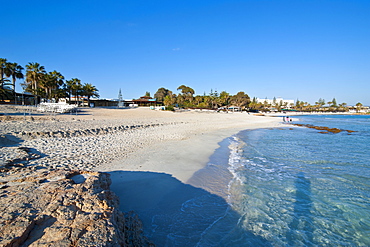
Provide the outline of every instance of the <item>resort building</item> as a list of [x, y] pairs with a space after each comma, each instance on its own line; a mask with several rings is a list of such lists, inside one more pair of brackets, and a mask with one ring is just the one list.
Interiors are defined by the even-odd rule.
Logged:
[[134, 99], [133, 98], [132, 103], [139, 106], [155, 106], [160, 104], [161, 106], [161, 102], [158, 102], [156, 99], [149, 96], [143, 96], [138, 99]]

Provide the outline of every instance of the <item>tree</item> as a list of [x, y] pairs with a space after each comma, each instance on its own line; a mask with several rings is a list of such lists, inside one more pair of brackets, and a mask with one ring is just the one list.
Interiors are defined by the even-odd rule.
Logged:
[[249, 105], [250, 109], [257, 110], [259, 108], [259, 104], [256, 97], [254, 97], [252, 101], [251, 101]]
[[334, 107], [338, 107], [337, 102], [335, 98], [333, 98], [331, 106]]
[[77, 100], [77, 104], [78, 102], [78, 95], [79, 95], [82, 88], [81, 82], [82, 81], [76, 78], [72, 78], [71, 80], [67, 80], [66, 82], [66, 86], [67, 92], [69, 96], [69, 100], [71, 101], [71, 99], [72, 95], [76, 96]]
[[250, 97], [248, 95], [241, 91], [242, 92], [238, 92], [236, 95], [232, 96], [230, 100], [232, 104], [233, 104], [239, 107], [243, 108], [247, 106], [250, 102]]
[[4, 58], [0, 58], [0, 81], [1, 85], [0, 83], [1, 88], [3, 88], [3, 85], [4, 81], [3, 81], [6, 69], [7, 61], [8, 60]]
[[320, 106], [318, 107], [321, 107], [325, 105], [325, 100], [321, 98], [317, 101], [319, 102], [314, 102], [318, 105]]
[[348, 111], [349, 109], [347, 107], [347, 103], [343, 102], [344, 103], [339, 104], [338, 110], [343, 111]]
[[177, 103], [179, 107], [184, 107], [185, 100], [185, 96], [181, 94], [179, 94], [176, 98], [176, 103]]
[[195, 91], [191, 88], [187, 86], [183, 85], [182, 85], [178, 87], [177, 90], [181, 90], [181, 93], [185, 95], [192, 95], [190, 96], [194, 95]]
[[[181, 103], [191, 103], [193, 100], [193, 96], [195, 92], [193, 89], [187, 86], [183, 85], [182, 85], [178, 87], [177, 90], [181, 90], [181, 92], [184, 98], [184, 101]], [[180, 96], [179, 94], [178, 98]]]
[[16, 79], [23, 79], [24, 77], [22, 70], [24, 69], [24, 68], [16, 63], [7, 63], [6, 65], [5, 74], [7, 77], [11, 77], [12, 81], [13, 92], [14, 91], [15, 93], [15, 85]]
[[148, 91], [146, 91], [145, 96], [150, 97], [150, 92]]
[[64, 77], [61, 73], [54, 70], [55, 71], [49, 72], [50, 73], [44, 75], [42, 82], [40, 83], [40, 87], [41, 87], [45, 90], [45, 94], [44, 96], [49, 99], [54, 98], [56, 98], [57, 93], [59, 96], [59, 89], [63, 86], [64, 82]]
[[[87, 96], [88, 100], [88, 104], [90, 107], [90, 99], [91, 97], [95, 97], [97, 98], [99, 97], [98, 90], [96, 87], [89, 83], [87, 83], [83, 85], [82, 90], [82, 94], [83, 96]], [[120, 92], [121, 94], [121, 91]]]
[[45, 68], [38, 63], [28, 63], [30, 64], [26, 65], [26, 83], [28, 83], [26, 90], [27, 91], [36, 94], [37, 96], [39, 91], [38, 89], [39, 83], [42, 81], [43, 77], [45, 74], [46, 73]]
[[196, 105], [199, 106], [201, 102], [202, 104], [203, 100], [203, 96], [198, 95], [196, 96], [195, 97]]
[[356, 104], [356, 112], [358, 112], [362, 110], [362, 108], [363, 104], [359, 102], [357, 103]]
[[229, 105], [230, 94], [225, 91], [222, 91], [219, 96], [220, 100], [220, 103], [223, 105], [227, 105], [225, 106]]
[[155, 97], [157, 101], [164, 102], [165, 97], [169, 95], [171, 96], [172, 95], [172, 91], [171, 91], [167, 89], [162, 87], [161, 89], [160, 87], [154, 95], [154, 99]]
[[175, 104], [176, 100], [176, 95], [172, 95], [172, 94], [170, 95], [166, 95], [164, 98], [163, 102], [165, 106], [170, 106], [174, 104]]

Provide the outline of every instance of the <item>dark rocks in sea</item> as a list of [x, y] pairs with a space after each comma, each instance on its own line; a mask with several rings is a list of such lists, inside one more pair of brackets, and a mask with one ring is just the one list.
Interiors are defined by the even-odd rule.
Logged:
[[295, 124], [297, 123], [293, 124], [293, 125], [301, 127], [305, 127], [314, 129], [318, 130], [322, 130], [318, 133], [328, 134], [326, 133], [332, 133], [334, 134], [339, 133], [345, 131], [348, 133], [352, 133], [357, 131], [347, 130], [346, 130], [335, 128], [331, 128], [323, 126], [316, 126], [308, 124]]

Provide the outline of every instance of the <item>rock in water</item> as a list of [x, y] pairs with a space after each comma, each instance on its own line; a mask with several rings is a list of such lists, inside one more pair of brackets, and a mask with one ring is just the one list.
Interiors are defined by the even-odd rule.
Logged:
[[28, 167], [15, 172], [11, 172], [1, 178], [0, 183], [0, 246], [124, 246], [154, 246], [142, 234], [142, 226], [138, 218], [130, 214], [126, 218], [118, 208], [118, 198], [109, 188], [111, 182], [109, 174], [96, 172], [61, 170], [46, 171], [42, 169], [34, 171]]

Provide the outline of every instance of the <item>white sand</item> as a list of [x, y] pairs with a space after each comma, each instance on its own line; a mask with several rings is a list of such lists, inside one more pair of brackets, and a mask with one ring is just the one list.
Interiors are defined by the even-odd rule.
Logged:
[[[150, 140], [158, 136], [146, 135], [146, 141], [152, 145], [147, 145], [129, 154], [123, 159], [118, 159], [108, 164], [104, 164], [96, 169], [102, 171], [146, 171], [164, 173], [172, 175], [184, 183], [197, 171], [205, 166], [213, 152], [219, 147], [218, 143], [224, 139], [242, 130], [249, 129], [272, 127], [276, 127], [280, 125], [280, 118], [267, 117], [250, 115], [246, 113], [217, 113], [195, 112], [186, 112], [182, 113], [170, 113], [173, 115], [167, 116], [173, 119], [181, 119], [186, 122], [184, 124], [167, 126], [161, 130], [152, 130], [155, 131], [162, 131], [163, 137], [160, 141]], [[163, 114], [159, 111], [158, 114]]]
[[[15, 142], [20, 146], [31, 148], [44, 155], [41, 159], [31, 161], [30, 165], [38, 165], [56, 168], [84, 169], [102, 171], [143, 171], [162, 172], [172, 175], [184, 183], [198, 170], [204, 167], [212, 153], [218, 148], [218, 142], [244, 129], [275, 127], [281, 122], [280, 118], [250, 115], [246, 113], [225, 113], [185, 111], [181, 112], [155, 111], [148, 108], [127, 109], [87, 108], [76, 114], [64, 114], [52, 116], [33, 113], [25, 118], [21, 111], [7, 114], [14, 120], [0, 121], [0, 133], [3, 137], [0, 141], [14, 147]], [[12, 151], [9, 147], [0, 149], [0, 158], [6, 159]], [[31, 121], [31, 115], [35, 120]], [[28, 138], [29, 134], [33, 138]]]

